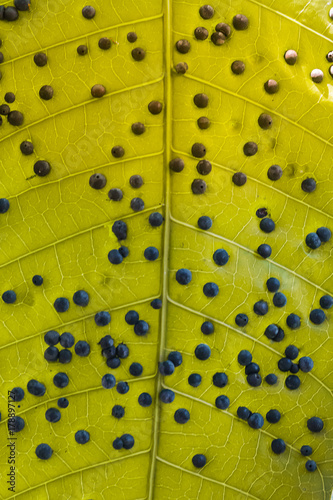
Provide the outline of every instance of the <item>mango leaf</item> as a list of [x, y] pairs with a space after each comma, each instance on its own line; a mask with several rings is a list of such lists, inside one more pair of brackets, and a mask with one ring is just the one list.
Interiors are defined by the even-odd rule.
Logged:
[[[16, 22], [0, 21], [3, 54], [1, 96], [13, 91], [17, 99], [9, 107], [24, 114], [24, 123], [16, 127], [7, 122], [5, 115], [0, 129], [1, 155], [1, 197], [9, 199], [10, 209], [1, 215], [0, 275], [1, 291], [15, 290], [16, 303], [1, 303], [1, 474], [0, 497], [24, 500], [69, 499], [190, 499], [327, 500], [332, 490], [332, 312], [325, 310], [326, 320], [318, 326], [309, 320], [310, 310], [318, 309], [320, 298], [333, 292], [331, 240], [312, 251], [305, 243], [305, 236], [321, 227], [333, 229], [332, 176], [333, 118], [332, 85], [326, 54], [332, 49], [332, 23], [324, 2], [250, 0], [214, 1], [214, 16], [204, 20], [198, 12], [202, 4], [196, 0], [95, 1], [96, 15], [88, 20], [80, 13], [85, 4], [71, 0], [33, 0], [30, 11], [20, 12]], [[87, 358], [74, 354], [69, 365], [44, 360], [44, 336], [47, 331], [68, 332], [91, 347]], [[299, 372], [300, 388], [291, 391], [284, 385], [287, 374], [277, 369], [287, 345], [297, 345], [300, 357], [309, 356], [315, 361], [312, 372]], [[115, 371], [108, 368], [98, 343], [105, 334], [129, 347], [130, 354]], [[265, 416], [270, 409], [279, 409], [281, 421], [255, 429], [236, 416], [239, 405]], [[243, 349], [250, 351], [262, 374], [261, 386], [251, 387], [237, 358]], [[192, 144], [203, 143], [213, 170], [206, 176], [198, 174]], [[170, 376], [161, 376], [157, 366], [172, 351], [180, 351], [183, 361]], [[265, 284], [269, 277], [278, 278], [288, 304], [276, 308]], [[148, 334], [139, 337], [124, 319], [130, 309], [150, 325]], [[101, 378], [109, 372], [130, 385], [126, 394], [102, 387]], [[231, 36], [219, 47], [209, 40], [219, 22], [231, 24]], [[59, 397], [68, 397], [69, 407], [60, 409], [62, 419], [51, 424], [44, 416], [47, 409], [56, 408]], [[136, 442], [130, 450], [114, 450], [112, 442], [125, 433], [132, 434]], [[108, 252], [126, 244], [130, 254], [118, 265], [109, 263]], [[270, 340], [263, 334], [269, 324], [278, 324], [286, 333], [281, 343]], [[267, 235], [259, 227], [258, 208], [275, 222], [275, 230]], [[116, 220], [127, 222], [128, 238], [120, 242], [111, 229]], [[37, 397], [28, 392], [27, 383], [34, 378], [46, 386], [45, 396]], [[49, 161], [52, 170], [45, 178], [34, 175], [34, 163], [39, 160]], [[88, 181], [93, 173], [103, 174], [108, 181], [102, 190], [91, 189]], [[86, 290], [91, 298], [87, 307], [76, 306], [72, 299], [76, 290]], [[14, 413], [26, 423], [20, 432], [10, 434], [7, 424]], [[235, 14], [245, 14], [250, 22], [246, 30], [235, 30], [231, 23]], [[307, 419], [316, 416], [324, 421], [323, 431], [313, 434], [307, 427]], [[54, 450], [49, 460], [37, 459], [35, 449], [44, 442]], [[208, 344], [212, 355], [203, 362], [193, 355], [198, 344]], [[225, 249], [230, 258], [225, 266], [218, 266], [212, 256], [217, 249]], [[110, 325], [97, 327], [94, 317], [100, 310], [111, 313]], [[186, 286], [176, 281], [176, 272], [183, 268], [190, 270], [193, 278]], [[221, 389], [212, 384], [212, 376], [219, 371], [228, 375], [228, 384]], [[57, 313], [53, 305], [60, 296], [70, 300], [68, 312]], [[62, 390], [53, 384], [54, 375], [64, 371], [70, 379]], [[174, 413], [184, 407], [191, 415], [186, 425], [175, 422]], [[285, 441], [287, 449], [279, 456], [270, 449], [273, 438]], [[176, 399], [168, 405], [159, 401], [162, 388], [173, 390]], [[51, 85], [55, 93], [50, 101], [41, 99], [38, 92], [43, 85]], [[260, 299], [268, 303], [268, 314], [259, 317], [252, 308]], [[272, 165], [280, 165], [284, 175], [275, 182], [266, 173]], [[273, 254], [265, 260], [256, 253], [259, 244], [270, 244]], [[209, 298], [202, 292], [205, 283], [218, 284], [219, 294]], [[194, 104], [194, 95], [203, 93], [209, 97], [208, 107], [201, 109]], [[289, 314], [300, 315], [301, 327], [293, 330], [285, 324]], [[258, 117], [268, 112], [273, 124], [266, 131], [258, 126]], [[271, 78], [279, 82], [279, 92], [267, 94], [263, 84]], [[153, 211], [164, 215], [163, 225], [154, 228], [148, 221]], [[181, 173], [169, 170], [169, 161], [181, 157], [185, 166]], [[316, 179], [316, 190], [308, 194], [300, 186], [306, 178]], [[177, 51], [174, 44], [183, 38], [192, 44], [186, 55]], [[245, 72], [235, 75], [229, 67], [235, 59], [245, 62]], [[89, 431], [90, 442], [78, 445], [74, 435], [79, 430]], [[288, 65], [283, 56], [289, 48], [298, 52], [296, 65]], [[93, 98], [90, 91], [95, 84], [103, 85], [107, 92], [101, 99]], [[199, 216], [210, 216], [213, 225], [206, 231], [197, 227]], [[191, 188], [194, 178], [207, 185], [204, 194], [194, 194]], [[157, 115], [147, 111], [150, 101], [161, 101], [164, 110]], [[33, 155], [23, 155], [19, 146], [24, 140], [34, 143]], [[217, 409], [215, 399], [225, 394], [231, 402], [226, 410]], [[259, 147], [255, 156], [245, 156], [243, 146], [254, 141]], [[235, 171], [246, 173], [247, 183], [238, 187], [232, 180]], [[156, 247], [160, 256], [151, 262], [143, 256], [147, 247]], [[206, 466], [197, 469], [191, 461], [195, 454], [205, 454]], [[140, 406], [137, 399], [144, 391], [152, 396], [152, 406]], [[43, 51], [48, 57], [46, 66], [37, 67], [33, 56]], [[107, 192], [115, 187], [123, 191], [122, 201], [110, 200]], [[125, 417], [118, 419], [110, 415], [115, 404], [125, 407]], [[193, 34], [196, 27], [206, 27], [209, 37], [198, 41]], [[323, 70], [323, 82], [315, 84], [309, 75], [313, 69]], [[12, 402], [12, 387], [24, 388], [24, 399]], [[138, 121], [146, 125], [143, 135], [134, 135], [130, 126]], [[201, 384], [195, 388], [187, 382], [192, 372], [201, 375]], [[244, 328], [235, 323], [236, 314], [247, 314], [249, 322]], [[128, 181], [134, 175], [142, 175], [143, 185], [135, 189]], [[134, 197], [144, 201], [144, 210], [134, 211], [130, 206]], [[214, 324], [214, 333], [205, 336], [201, 330], [204, 321]], [[264, 379], [268, 373], [277, 373], [278, 383], [270, 387]], [[196, 121], [203, 115], [211, 121], [208, 129], [200, 129]], [[111, 156], [112, 147], [123, 146], [125, 153], [121, 159]], [[130, 53], [138, 46], [147, 53], [139, 62]], [[131, 375], [133, 361], [143, 365], [142, 376]], [[312, 457], [303, 457], [299, 450], [304, 444], [313, 447]], [[111, 48], [103, 51], [98, 44], [102, 36], [111, 40]], [[316, 461], [317, 469], [311, 473], [304, 468], [308, 458]], [[179, 75], [173, 67], [186, 61], [188, 72]], [[43, 276], [42, 286], [32, 284], [34, 274]], [[162, 298], [162, 309], [153, 308], [150, 302]], [[127, 41], [129, 31], [138, 34], [136, 43]], [[77, 54], [78, 45], [87, 45], [87, 55]]]

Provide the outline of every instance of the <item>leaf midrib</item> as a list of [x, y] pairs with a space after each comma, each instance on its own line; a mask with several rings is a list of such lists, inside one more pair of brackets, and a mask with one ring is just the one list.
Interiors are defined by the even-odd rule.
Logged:
[[[163, 6], [164, 34], [163, 38], [164, 44], [164, 101], [165, 119], [164, 142], [165, 148], [163, 170], [165, 214], [163, 241], [162, 285], [162, 305], [160, 321], [160, 327], [158, 361], [163, 361], [167, 326], [168, 281], [170, 230], [170, 188], [169, 163], [171, 158], [172, 130], [171, 102], [172, 96], [171, 67], [171, 13], [172, 0], [163, 0]], [[156, 460], [158, 447], [159, 421], [160, 412], [159, 393], [162, 385], [161, 374], [157, 371], [155, 394], [154, 424], [153, 431], [151, 461], [149, 476], [148, 493], [148, 500], [153, 500], [154, 496], [154, 483], [156, 471]]]

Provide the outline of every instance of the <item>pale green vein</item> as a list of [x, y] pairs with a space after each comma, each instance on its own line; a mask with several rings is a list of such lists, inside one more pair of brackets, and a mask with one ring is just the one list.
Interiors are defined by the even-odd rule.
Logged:
[[[282, 269], [302, 280], [326, 294], [330, 295], [329, 291], [314, 283], [309, 280], [303, 276], [277, 262], [267, 258], [265, 260], [273, 265]], [[253, 255], [258, 256], [258, 254], [254, 251], [234, 241], [222, 236], [207, 230], [205, 234], [229, 243], [236, 246], [241, 249]], [[200, 229], [185, 222], [179, 220], [170, 215], [171, 220], [175, 223], [179, 225], [186, 227], [196, 232], [201, 232]]]
[[129, 459], [146, 454], [150, 452], [150, 449], [145, 450], [127, 455], [114, 459], [104, 461], [97, 464], [90, 465], [58, 476], [49, 480], [32, 487], [24, 490], [7, 498], [10, 499], [16, 498], [25, 493], [33, 491], [43, 486], [47, 486], [49, 484], [79, 473], [85, 472], [85, 471], [111, 464], [117, 462], [124, 461], [122, 460]]
[[333, 147], [333, 143], [330, 142], [318, 135], [296, 122], [290, 119], [278, 112], [268, 107], [258, 103], [244, 96], [231, 91], [210, 82], [186, 73], [186, 74], [182, 76], [191, 80], [196, 81], [202, 84], [216, 89], [227, 94], [245, 101], [257, 107], [263, 108], [267, 109], [270, 113], [272, 113], [296, 127], [311, 135], [317, 139], [323, 142], [328, 146]]
[[[75, 41], [85, 39], [92, 36], [111, 30], [146, 22], [149, 22], [163, 17], [163, 13], [157, 15], [145, 18], [135, 20], [127, 22], [114, 25], [90, 32], [80, 36], [71, 38], [61, 42], [51, 45], [44, 47], [40, 48], [45, 51], [71, 43]], [[36, 54], [36, 50], [32, 52], [29, 52], [21, 56], [16, 57], [2, 63], [2, 67], [6, 65], [29, 56], [33, 56]]]
[[[19, 127], [12, 133], [0, 138], [0, 143], [15, 135], [36, 125], [45, 122], [45, 121], [80, 108], [86, 106], [95, 102], [95, 98], [91, 98], [90, 100], [81, 102], [73, 106], [64, 109], [52, 114], [50, 114], [23, 127]], [[164, 77], [163, 73], [159, 78], [135, 85], [118, 90], [113, 92], [106, 93], [102, 99], [106, 99], [111, 97], [122, 93], [129, 92], [132, 90], [139, 89], [158, 83], [162, 81]]]
[[[0, 265], [0, 269], [4, 268], [13, 263], [21, 260], [44, 250], [53, 247], [57, 246], [59, 244], [82, 235], [93, 231], [99, 228], [104, 227], [111, 226], [116, 219], [109, 222], [104, 221], [104, 222], [99, 224], [69, 235], [63, 238], [46, 245], [38, 248], [16, 258], [9, 261], [4, 264]], [[129, 219], [142, 214], [160, 209], [164, 204], [160, 204], [152, 207], [146, 208], [139, 212], [134, 212], [130, 214], [124, 215], [118, 218], [124, 219]]]
[[31, 186], [25, 190], [10, 197], [7, 197], [8, 200], [15, 199], [22, 195], [32, 191], [37, 190], [53, 184], [60, 183], [65, 180], [71, 178], [91, 172], [95, 171], [99, 171], [104, 168], [116, 166], [123, 163], [127, 163], [136, 161], [140, 161], [148, 158], [152, 158], [163, 154], [164, 150], [152, 153], [148, 153], [143, 155], [122, 159], [118, 161], [105, 163], [105, 164], [95, 166], [85, 170], [81, 170], [51, 181], [42, 183], [35, 186]]
[[[168, 301], [174, 305], [187, 311], [191, 313], [199, 316], [205, 318], [205, 320], [210, 320], [223, 326], [228, 329], [233, 331], [244, 337], [245, 337], [269, 350], [281, 358], [282, 356], [281, 354], [270, 346], [266, 344], [246, 333], [224, 322], [206, 314], [204, 314], [200, 311], [196, 310], [175, 301], [168, 295]], [[329, 392], [332, 397], [332, 390], [323, 382], [315, 376], [310, 372], [306, 374], [315, 379], [319, 385], [320, 385]]]
[[[36, 334], [16, 340], [10, 343], [0, 346], [0, 351], [11, 346], [16, 345], [20, 343], [25, 342], [40, 336], [52, 329], [64, 328], [85, 320], [93, 318], [98, 311], [96, 311], [88, 315], [83, 316], [76, 319], [68, 322], [64, 322], [56, 325], [51, 326], [47, 329]], [[129, 303], [125, 304], [112, 308], [108, 308], [108, 311], [113, 312], [142, 304], [160, 297], [160, 293], [158, 295], [142, 299]]]
[[[300, 22], [295, 19], [294, 19], [279, 11], [275, 10], [270, 7], [255, 0], [248, 0], [248, 1], [280, 16], [285, 18], [301, 27], [318, 36], [332, 43], [332, 39], [331, 39], [320, 33], [314, 30]], [[328, 3], [326, 6], [327, 10], [328, 8]], [[324, 6], [324, 4], [322, 8], [326, 8]]]
[[186, 473], [196, 477], [202, 480], [205, 480], [230, 489], [245, 496], [254, 500], [264, 500], [249, 493], [239, 489], [221, 481], [216, 480], [200, 474], [192, 471], [190, 471], [182, 467], [168, 461], [158, 456], [157, 455], [156, 459], [161, 462], [169, 466], [179, 470], [184, 473]]
[[[165, 148], [164, 177], [165, 221], [164, 230], [163, 253], [162, 296], [162, 301], [163, 305], [161, 314], [160, 333], [159, 344], [160, 342], [159, 356], [159, 360], [163, 359], [165, 341], [167, 330], [167, 307], [168, 285], [168, 274], [170, 235], [170, 177], [168, 167], [171, 155], [172, 120], [171, 113], [172, 93], [171, 70], [171, 24], [172, 14], [171, 10], [172, 4], [172, 0], [164, 0], [164, 8], [165, 20], [164, 24], [165, 64], [165, 99], [166, 107], [164, 136], [165, 134]], [[158, 447], [159, 419], [159, 410], [158, 397], [161, 386], [161, 376], [158, 371], [155, 392], [155, 401], [154, 424], [152, 442], [152, 452], [149, 479], [149, 486], [148, 499], [153, 500], [154, 496], [154, 482], [156, 470], [156, 459]]]
[[[324, 216], [333, 219], [333, 215], [329, 214], [318, 208], [308, 204], [304, 201], [293, 196], [285, 192], [280, 190], [275, 187], [260, 180], [251, 176], [247, 175], [247, 178], [252, 181], [276, 192], [295, 202], [303, 205], [309, 209], [311, 209]], [[211, 164], [221, 169], [229, 172], [233, 174], [237, 171], [230, 168], [210, 160]], [[173, 152], [187, 157], [193, 159], [193, 155], [174, 149], [176, 148], [172, 148]]]

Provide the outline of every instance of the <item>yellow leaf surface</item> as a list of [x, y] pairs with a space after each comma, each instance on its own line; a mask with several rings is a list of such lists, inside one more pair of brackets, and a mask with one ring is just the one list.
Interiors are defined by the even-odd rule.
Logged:
[[[81, 12], [85, 4], [72, 0], [32, 0], [30, 11], [21, 12], [16, 22], [0, 21], [3, 56], [0, 105], [9, 91], [17, 97], [11, 108], [23, 112], [25, 122], [19, 128], [9, 124], [4, 115], [0, 133], [0, 197], [9, 199], [10, 209], [0, 216], [0, 293], [14, 289], [17, 298], [14, 304], [0, 303], [1, 444], [0, 498], [26, 500], [145, 500], [247, 500], [329, 500], [333, 485], [332, 312], [325, 309], [326, 319], [320, 326], [309, 321], [309, 314], [333, 288], [332, 240], [313, 251], [305, 245], [305, 236], [323, 226], [333, 230], [332, 172], [333, 124], [333, 87], [326, 55], [332, 48], [333, 24], [328, 15], [329, 6], [320, 1], [212, 0], [215, 13], [211, 19], [201, 19], [199, 0], [101, 0], [91, 3], [97, 9], [94, 19], [86, 20]], [[70, 364], [50, 363], [44, 359], [44, 335], [48, 331], [68, 332], [91, 345], [88, 357], [73, 356]], [[301, 388], [291, 391], [284, 386], [287, 375], [276, 366], [290, 343], [315, 362], [311, 373], [298, 372]], [[130, 354], [115, 371], [107, 367], [98, 342], [106, 334], [129, 347]], [[273, 407], [281, 412], [281, 421], [256, 430], [236, 416], [239, 405], [264, 415]], [[245, 14], [249, 20], [248, 30], [235, 30], [221, 47], [209, 40], [218, 22], [231, 24], [235, 14]], [[250, 386], [236, 356], [244, 348], [250, 351], [264, 378], [259, 388]], [[193, 143], [204, 143], [213, 170], [206, 176], [199, 175], [191, 150]], [[288, 303], [282, 308], [275, 307], [265, 282], [271, 276], [278, 278]], [[158, 365], [172, 351], [180, 351], [184, 360], [169, 377], [160, 375]], [[129, 310], [136, 310], [150, 326], [147, 336], [138, 336], [124, 318]], [[102, 388], [101, 379], [107, 372], [130, 385], [127, 394]], [[269, 235], [261, 231], [256, 211], [264, 207], [277, 226]], [[69, 398], [59, 422], [51, 423], [44, 418], [47, 409], [56, 408], [59, 397]], [[286, 333], [282, 342], [273, 342], [263, 335], [268, 324], [278, 324]], [[125, 433], [133, 435], [136, 444], [129, 450], [115, 450], [112, 441]], [[11, 437], [7, 426], [11, 410], [25, 421], [25, 428]], [[109, 263], [108, 251], [127, 245], [129, 254], [119, 266]], [[119, 243], [111, 228], [117, 219], [127, 222], [128, 238]], [[9, 446], [15, 436], [15, 487], [10, 491]], [[33, 378], [45, 384], [46, 394], [38, 398], [27, 391], [27, 383]], [[105, 175], [108, 184], [101, 190], [91, 189], [88, 178], [96, 172]], [[76, 306], [71, 298], [76, 290], [86, 290], [91, 298], [87, 307]], [[34, 451], [40, 443], [48, 443], [54, 452], [49, 460], [39, 460]], [[45, 177], [34, 176], [35, 161], [48, 160], [52, 171]], [[314, 415], [323, 419], [324, 429], [318, 433], [309, 432], [306, 421]], [[210, 346], [211, 357], [200, 362], [193, 353], [200, 342]], [[176, 271], [182, 268], [192, 271], [192, 281], [184, 287], [176, 281]], [[222, 247], [230, 256], [226, 266], [216, 266], [212, 254]], [[69, 385], [61, 390], [53, 384], [54, 374], [65, 371], [69, 378]], [[58, 314], [53, 305], [58, 296], [70, 299], [69, 311]], [[266, 172], [271, 165], [280, 165], [284, 173], [279, 181], [270, 181]], [[101, 310], [111, 313], [111, 324], [97, 327], [94, 317]], [[223, 389], [213, 385], [212, 378], [216, 372], [226, 372], [229, 382]], [[191, 185], [196, 178], [206, 181], [208, 189], [201, 195], [192, 194]], [[273, 454], [270, 442], [278, 437], [286, 442], [286, 451], [280, 455]], [[259, 299], [269, 302], [268, 315], [257, 316], [252, 308]], [[173, 416], [179, 407], [191, 412], [187, 424], [177, 424]], [[301, 316], [301, 328], [292, 331], [285, 323], [290, 313]], [[176, 396], [171, 405], [159, 402], [159, 392], [170, 388]], [[273, 123], [268, 131], [258, 127], [259, 114], [270, 113]], [[259, 145], [257, 155], [245, 157], [242, 146], [251, 140]], [[55, 94], [49, 102], [38, 97], [41, 86], [52, 85]], [[205, 92], [210, 102], [203, 110], [194, 105], [193, 96]], [[219, 294], [207, 299], [202, 287], [209, 282], [218, 284]], [[263, 242], [272, 246], [272, 256], [264, 261], [256, 251]], [[279, 92], [272, 95], [263, 90], [268, 78], [279, 81]], [[316, 191], [304, 193], [300, 183], [308, 177], [316, 179]], [[8, 395], [13, 387], [24, 388], [24, 400], [14, 403]], [[151, 227], [149, 214], [159, 211], [165, 219], [161, 227]], [[296, 65], [285, 64], [284, 53], [291, 48], [299, 53]], [[106, 87], [105, 97], [94, 100], [90, 89], [97, 83]], [[27, 139], [35, 145], [33, 155], [22, 155], [19, 144]], [[168, 164], [174, 158], [183, 158], [185, 166], [181, 172], [170, 171]], [[90, 432], [90, 441], [82, 446], [73, 437], [80, 429]], [[245, 72], [236, 76], [229, 68], [235, 59], [245, 62]], [[215, 399], [224, 394], [231, 400], [227, 411], [216, 408]], [[232, 182], [234, 172], [245, 172], [248, 181], [241, 188]], [[198, 228], [198, 218], [209, 215], [213, 223], [208, 232]], [[159, 258], [149, 262], [143, 255], [147, 246], [159, 249]], [[152, 99], [163, 103], [163, 111], [155, 116], [147, 110]], [[38, 68], [32, 58], [38, 52], [46, 52], [49, 62]], [[182, 38], [192, 45], [187, 54], [180, 54], [174, 46]], [[201, 25], [209, 31], [208, 39], [200, 42], [192, 33]], [[137, 397], [147, 391], [152, 397], [152, 406], [140, 407]], [[206, 455], [207, 465], [197, 469], [191, 461], [197, 453]], [[322, 83], [313, 83], [309, 73], [318, 67], [325, 74]], [[135, 61], [130, 52], [137, 46], [147, 51], [143, 61]], [[132, 362], [142, 363], [143, 375], [134, 378], [129, 369]], [[214, 323], [214, 334], [204, 336], [200, 327], [205, 320]], [[130, 176], [140, 174], [145, 182], [136, 190], [129, 184]], [[187, 383], [191, 373], [200, 373], [203, 382], [196, 388]], [[110, 415], [115, 404], [125, 407], [125, 416], [119, 420]], [[122, 201], [110, 201], [108, 193], [111, 188], [122, 189]], [[135, 122], [145, 123], [145, 134], [135, 136], [130, 127]], [[246, 314], [250, 320], [244, 328], [235, 324], [236, 314]], [[101, 37], [111, 38], [111, 49], [102, 51], [97, 44]], [[199, 129], [196, 119], [206, 115], [211, 123], [207, 130]], [[144, 201], [143, 211], [132, 211], [131, 200], [138, 197]], [[126, 150], [123, 158], [113, 158], [111, 148], [120, 145]], [[183, 61], [189, 65], [185, 75], [175, 73], [174, 66]], [[270, 387], [264, 380], [269, 373], [277, 373], [278, 383]], [[313, 447], [312, 457], [303, 457], [299, 449], [305, 444]], [[304, 466], [308, 459], [316, 460], [317, 470], [309, 473]], [[31, 282], [34, 275], [43, 275], [43, 285], [38, 287]], [[153, 309], [151, 301], [161, 297], [163, 309]], [[129, 44], [127, 32], [135, 31], [138, 41]], [[79, 56], [76, 48], [85, 43], [88, 54]]]

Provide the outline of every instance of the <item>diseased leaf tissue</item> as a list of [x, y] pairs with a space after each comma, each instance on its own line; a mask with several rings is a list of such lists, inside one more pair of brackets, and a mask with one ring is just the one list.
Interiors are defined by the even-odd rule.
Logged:
[[213, 0], [208, 6], [194, 0], [102, 0], [88, 5], [72, 0], [17, 0], [0, 7], [0, 124], [0, 238], [1, 472], [0, 498], [6, 499], [121, 499], [329, 500], [332, 487], [332, 285], [332, 152], [333, 144], [332, 57], [333, 13], [322, 1]]

